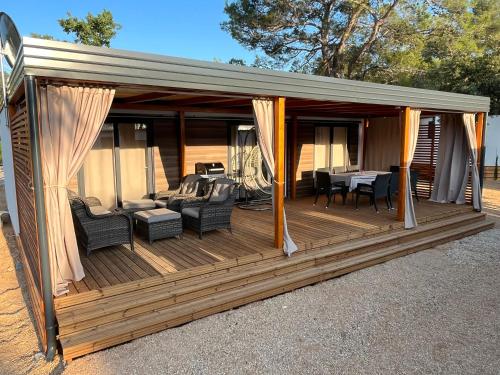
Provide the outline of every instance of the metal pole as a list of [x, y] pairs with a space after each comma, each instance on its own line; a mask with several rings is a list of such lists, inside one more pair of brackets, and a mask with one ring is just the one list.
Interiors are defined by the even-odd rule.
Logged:
[[[0, 42], [0, 60], [1, 78], [2, 84], [3, 106], [4, 104], [6, 108], [8, 104], [7, 97], [7, 91], [6, 87], [5, 76], [3, 60], [4, 56], [3, 51], [3, 46], [1, 43], [1, 39]], [[2, 106], [0, 106], [1, 110]]]
[[25, 81], [26, 87], [27, 105], [30, 133], [30, 139], [33, 169], [33, 185], [35, 197], [35, 204], [37, 224], [37, 234], [39, 246], [41, 270], [46, 334], [47, 340], [47, 352], [46, 356], [49, 361], [53, 360], [56, 352], [56, 335], [54, 311], [51, 276], [47, 234], [45, 202], [42, 172], [39, 124], [36, 85], [34, 76], [26, 76]]

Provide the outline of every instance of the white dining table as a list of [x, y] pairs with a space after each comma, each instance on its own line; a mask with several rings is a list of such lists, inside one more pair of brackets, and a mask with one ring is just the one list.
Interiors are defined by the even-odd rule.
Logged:
[[377, 175], [391, 173], [386, 171], [362, 171], [358, 172], [350, 172], [334, 174], [329, 175], [332, 182], [344, 182], [345, 185], [349, 187], [349, 192], [354, 191], [359, 183], [365, 183], [370, 184], [375, 180]]

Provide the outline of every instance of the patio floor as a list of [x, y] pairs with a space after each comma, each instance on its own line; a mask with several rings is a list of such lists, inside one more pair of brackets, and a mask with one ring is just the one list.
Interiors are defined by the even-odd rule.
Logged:
[[[135, 253], [131, 252], [127, 246], [116, 246], [95, 251], [89, 256], [81, 256], [86, 275], [83, 280], [70, 284], [70, 295], [146, 278], [214, 264], [247, 256], [265, 257], [266, 253], [277, 251], [273, 247], [273, 217], [271, 211], [260, 211], [246, 210], [235, 207], [232, 218], [233, 235], [226, 230], [220, 230], [206, 233], [201, 241], [195, 232], [186, 229], [181, 240], [175, 238], [156, 241], [151, 245], [136, 235], [135, 240]], [[381, 206], [378, 214], [365, 200], [356, 211], [350, 200], [345, 206], [333, 203], [328, 210], [324, 206], [324, 198], [320, 199], [317, 206], [313, 206], [313, 197], [307, 197], [285, 202], [289, 232], [301, 250], [319, 247], [402, 228], [402, 223], [396, 220], [396, 210], [389, 211]], [[415, 206], [417, 219], [421, 223], [438, 219], [463, 212], [470, 212], [470, 206], [460, 206], [452, 204], [437, 204], [421, 199]]]

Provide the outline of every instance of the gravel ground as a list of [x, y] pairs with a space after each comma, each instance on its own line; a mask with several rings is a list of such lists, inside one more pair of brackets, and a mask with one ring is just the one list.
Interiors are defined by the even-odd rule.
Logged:
[[73, 361], [66, 369], [66, 374], [153, 374], [160, 373], [199, 374], [230, 373], [317, 374], [400, 374], [404, 373], [419, 374], [437, 373], [442, 374], [498, 374], [500, 367], [500, 250], [500, 230], [495, 229], [478, 235], [415, 254], [290, 293], [207, 318]]
[[[34, 335], [26, 308], [21, 303], [13, 326], [15, 332], [4, 333], [6, 311], [12, 308], [0, 299], [0, 374], [42, 373], [89, 374], [221, 374], [225, 373], [350, 374], [500, 374], [500, 229], [495, 229], [353, 273], [345, 276], [203, 319], [75, 360], [64, 368], [57, 362], [50, 365], [38, 358]], [[500, 184], [492, 183], [484, 191], [489, 213], [500, 216]], [[8, 298], [21, 302], [19, 287], [12, 283], [10, 288], [18, 290]], [[10, 293], [4, 287], [0, 294]], [[16, 260], [15, 250], [10, 250]]]

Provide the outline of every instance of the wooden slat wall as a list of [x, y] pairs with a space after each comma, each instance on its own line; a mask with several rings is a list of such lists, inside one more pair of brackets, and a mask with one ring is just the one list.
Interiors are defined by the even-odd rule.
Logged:
[[222, 162], [228, 172], [228, 128], [226, 120], [196, 119], [186, 119], [186, 173], [190, 174], [195, 172], [195, 162]]
[[417, 190], [420, 197], [429, 198], [432, 190], [432, 186], [436, 167], [440, 130], [439, 123], [438, 125], [428, 124], [420, 124], [416, 148], [411, 168], [413, 170], [418, 171], [419, 175], [417, 186]]
[[[432, 190], [439, 148], [440, 130], [440, 124], [435, 125], [421, 124], [419, 128], [419, 132], [416, 149], [413, 161], [410, 169], [419, 171], [419, 176], [417, 184], [417, 190], [420, 197], [430, 198]], [[469, 173], [469, 179], [466, 191], [466, 202], [469, 203], [472, 201], [472, 191], [471, 176]]]
[[160, 119], [153, 122], [154, 144], [153, 148], [155, 187], [155, 191], [173, 189], [178, 187], [180, 179], [178, 137], [178, 125], [176, 119]]
[[37, 225], [35, 209], [35, 201], [34, 192], [32, 188], [33, 184], [32, 163], [30, 144], [30, 135], [27, 116], [26, 102], [23, 102], [17, 106], [16, 113], [11, 117], [10, 126], [11, 130], [13, 158], [20, 229], [18, 243], [29, 292], [32, 303], [36, 326], [40, 339], [45, 350], [46, 344], [44, 312], [44, 306], [42, 296], [42, 287], [39, 252], [37, 233]]
[[296, 178], [297, 182], [297, 197], [312, 195], [313, 191], [313, 180], [314, 158], [314, 126], [312, 122], [299, 121], [297, 138], [298, 150], [297, 156], [298, 158]]
[[[495, 166], [485, 166], [484, 169], [484, 178], [487, 179], [494, 179]], [[500, 167], [499, 170], [498, 174], [500, 177]]]

